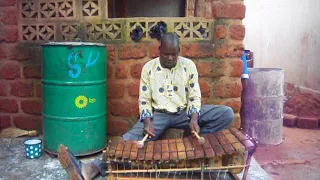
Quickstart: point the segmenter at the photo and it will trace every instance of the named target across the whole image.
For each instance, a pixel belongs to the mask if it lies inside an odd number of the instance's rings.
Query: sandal
[[[58,158],[61,165],[66,171],[68,175],[70,180],[84,180],[84,178],[81,172],[81,161],[78,161],[71,151],[69,151],[67,147],[61,144],[58,149]]]

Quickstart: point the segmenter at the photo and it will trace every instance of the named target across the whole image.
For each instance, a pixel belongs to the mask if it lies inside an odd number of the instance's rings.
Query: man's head
[[[176,66],[178,57],[180,50],[179,44],[179,40],[178,36],[174,33],[164,33],[161,39],[161,43],[159,48],[160,50],[160,62],[162,67],[171,69],[172,68]]]

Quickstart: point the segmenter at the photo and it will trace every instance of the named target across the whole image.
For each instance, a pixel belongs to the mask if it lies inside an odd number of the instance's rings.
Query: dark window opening
[[[141,17],[185,17],[185,0],[109,0],[108,3],[108,17],[111,18],[120,18]]]

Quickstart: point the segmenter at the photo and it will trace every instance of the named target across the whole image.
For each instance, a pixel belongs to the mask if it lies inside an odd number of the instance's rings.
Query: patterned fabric
[[[164,110],[170,113],[174,113],[184,109],[188,112],[189,118],[194,112],[199,114],[201,105],[201,94],[199,85],[198,80],[198,73],[195,65],[192,60],[179,56],[177,61],[177,65],[170,70],[162,67],[160,63],[160,59],[158,58],[153,59],[146,63],[142,70],[140,85],[139,105],[140,115],[141,120],[148,118],[146,117],[152,118],[153,114],[152,113],[154,109],[160,110]]]

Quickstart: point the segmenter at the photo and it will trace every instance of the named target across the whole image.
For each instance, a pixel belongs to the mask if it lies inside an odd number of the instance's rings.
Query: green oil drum
[[[43,114],[43,125],[44,149],[51,154],[57,154],[57,150],[60,144],[64,144],[77,156],[93,154],[100,151],[105,148],[107,139],[106,134],[106,70],[107,52],[104,44],[96,43],[74,42],[54,42],[42,44],[42,66]]]

